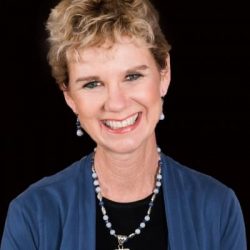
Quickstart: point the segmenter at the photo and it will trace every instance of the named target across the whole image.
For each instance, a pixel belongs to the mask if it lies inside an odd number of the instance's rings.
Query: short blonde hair
[[[147,0],[63,0],[53,9],[52,9],[47,22],[47,29],[49,32],[49,45],[48,60],[51,67],[53,76],[60,87],[68,85],[68,75],[67,62],[74,51],[87,47],[100,45],[107,41],[114,43],[122,36],[127,36],[133,38],[140,39],[145,42],[150,49],[158,65],[162,68],[166,68],[166,59],[170,50],[170,46],[161,30],[159,23],[159,17],[158,13],[151,3]]]

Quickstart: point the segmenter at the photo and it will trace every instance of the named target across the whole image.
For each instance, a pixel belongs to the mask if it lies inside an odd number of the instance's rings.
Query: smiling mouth
[[[137,113],[133,115],[128,118],[121,121],[113,120],[105,120],[104,119],[103,124],[110,129],[116,130],[125,128],[131,126],[133,126],[136,122],[139,116],[139,113]]]

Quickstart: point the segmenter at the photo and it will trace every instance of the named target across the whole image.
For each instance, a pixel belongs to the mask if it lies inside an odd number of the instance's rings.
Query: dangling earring
[[[163,112],[161,112],[160,116],[160,120],[164,120],[165,118],[165,116]]]
[[[78,116],[76,122],[76,127],[77,131],[76,129],[76,134],[79,138],[80,137],[84,135],[83,128],[82,130],[81,126]]]
[[[165,119],[165,115],[164,115],[163,111],[162,111],[160,115],[159,121],[160,120],[164,120]],[[161,97],[162,103],[162,108],[163,110],[164,101],[164,96]]]

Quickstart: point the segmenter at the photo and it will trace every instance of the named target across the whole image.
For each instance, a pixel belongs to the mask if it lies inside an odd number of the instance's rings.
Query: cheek
[[[90,119],[94,117],[96,117],[103,112],[102,109],[103,109],[104,101],[104,95],[99,93],[95,93],[90,94],[87,94],[79,96],[76,98],[77,108],[83,120],[84,119]]]
[[[146,83],[145,87],[139,90],[138,89],[138,94],[141,99],[144,103],[148,103],[148,105],[153,105],[157,103],[161,100],[160,91],[159,83],[156,80],[154,83],[154,81],[147,84]]]

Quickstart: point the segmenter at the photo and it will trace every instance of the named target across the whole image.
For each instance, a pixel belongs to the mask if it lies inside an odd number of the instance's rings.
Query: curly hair
[[[49,45],[48,60],[52,70],[52,74],[59,86],[68,86],[68,78],[67,61],[72,59],[72,55],[80,49],[92,46],[98,46],[107,41],[114,43],[118,41],[123,36],[127,36],[132,39],[141,39],[148,47],[151,51],[158,65],[162,68],[166,67],[166,59],[170,50],[170,46],[161,30],[159,23],[159,17],[158,13],[151,3],[147,0],[62,0],[56,7],[52,9],[48,19],[46,27],[49,32]]]

